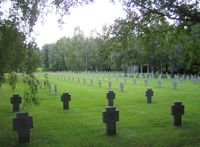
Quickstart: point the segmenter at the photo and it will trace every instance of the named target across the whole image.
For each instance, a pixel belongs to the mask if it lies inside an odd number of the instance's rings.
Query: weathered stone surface
[[[115,98],[115,94],[114,91],[108,91],[107,96],[108,102],[108,106],[113,106],[114,104],[114,102],[113,102]]]
[[[171,107],[171,113],[174,117],[174,122],[172,123],[176,126],[181,126],[182,124],[182,116],[184,113],[184,105],[182,105],[182,102],[174,102],[174,103]]]
[[[112,135],[116,134],[116,121],[119,121],[119,111],[115,109],[117,108],[113,106],[107,106],[106,109],[107,110],[103,112],[103,122],[106,123],[106,132],[108,135]]]
[[[26,143],[30,142],[30,131],[29,129],[33,128],[33,124],[32,117],[28,116],[28,113],[24,112],[19,112],[16,114],[16,118],[13,118],[13,130],[17,131],[18,135],[18,142],[21,143]]]
[[[154,94],[152,89],[147,89],[146,91],[147,103],[151,103],[152,102],[152,98],[153,94]]]
[[[61,100],[63,103],[63,108],[64,110],[69,109],[69,101],[71,101],[71,95],[68,93],[63,93],[61,96]]]
[[[19,105],[22,101],[22,98],[18,95],[13,95],[10,99],[10,103],[13,104],[13,112],[18,112],[19,110]]]

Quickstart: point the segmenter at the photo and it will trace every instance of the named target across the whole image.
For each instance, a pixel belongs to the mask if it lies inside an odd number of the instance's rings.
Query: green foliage
[[[49,88],[50,84],[49,77],[48,79],[48,74],[46,72],[44,75],[44,86],[45,88]]]
[[[69,70],[77,71],[90,70],[97,70],[101,67],[98,64],[100,59],[99,52],[100,44],[99,46],[101,39],[99,38],[92,38],[94,37],[86,38],[84,35],[81,31],[80,28],[76,28],[75,31],[75,36],[71,38],[65,38],[65,37],[60,39],[54,44],[48,44],[43,46],[42,53],[42,58],[43,66],[44,64],[46,70],[58,71]]]
[[[6,23],[0,23],[0,34],[2,34],[2,36],[0,38],[0,65],[1,69],[0,70],[0,74],[2,75],[7,72],[9,72],[21,70],[23,69],[23,63],[25,59],[26,51],[25,46],[23,42],[23,34],[17,30],[16,25],[13,23],[9,21],[4,22]]]
[[[39,82],[37,78],[32,74],[28,74],[27,76],[27,80],[28,90],[27,88],[24,92],[23,101],[23,107],[26,111],[27,110],[29,109],[31,105],[38,105],[39,103],[38,95],[36,94],[38,94],[38,90]]]
[[[14,91],[16,87],[17,78],[17,74],[13,72],[9,74],[8,79],[10,85],[12,89],[12,91]]]
[[[140,21],[150,22],[152,21],[151,16],[155,15],[158,17],[166,17],[169,19],[173,20],[177,23],[181,25],[189,27],[196,24],[199,24],[200,20],[200,8],[199,6],[200,2],[196,0],[197,1],[179,0],[165,0],[167,1],[161,0],[156,1],[154,0],[123,0],[123,2],[127,11],[131,11],[130,10],[134,12],[136,8],[139,11],[140,15]]]

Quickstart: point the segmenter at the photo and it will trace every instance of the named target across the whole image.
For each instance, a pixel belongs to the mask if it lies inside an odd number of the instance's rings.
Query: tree
[[[10,21],[6,21],[6,22],[0,24],[0,59],[1,57],[0,64],[0,74],[2,78],[4,74],[4,73],[9,72],[18,71],[23,69],[23,62],[25,61],[26,51],[26,47],[24,43],[24,35],[20,32],[17,29],[15,24]]]
[[[197,0],[192,1],[184,0],[156,0],[158,1],[152,0],[124,0],[124,6],[125,4],[127,10],[129,10],[134,11],[135,9],[139,10],[139,14],[141,15],[141,19],[151,21],[151,19],[149,19],[151,15],[157,15],[157,17],[167,17],[167,18],[175,21],[179,24],[190,27],[191,26],[200,23],[200,2]]]

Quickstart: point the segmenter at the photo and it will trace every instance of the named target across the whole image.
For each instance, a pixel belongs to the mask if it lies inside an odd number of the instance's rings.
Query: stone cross
[[[113,102],[115,98],[115,94],[114,91],[108,91],[107,96],[108,102],[108,106],[113,106],[115,104]]]
[[[90,85],[93,86],[93,81],[94,80],[90,79]]]
[[[124,87],[123,83],[120,83],[120,91],[123,92],[124,91]]]
[[[147,88],[148,84],[148,79],[145,79],[145,85]]]
[[[174,80],[173,83],[174,89],[178,88],[177,87],[177,80]]]
[[[100,79],[99,82],[99,88],[101,88],[102,83]]]
[[[126,85],[127,82],[127,78],[125,76],[124,81]]]
[[[18,135],[18,142],[21,143],[25,143],[30,142],[30,131],[29,129],[33,128],[33,124],[32,117],[28,116],[28,113],[26,112],[19,112],[17,113],[16,114],[16,118],[13,118],[13,130],[17,131]]]
[[[143,73],[143,67],[141,65],[140,69],[140,73]]]
[[[106,109],[107,110],[103,112],[103,122],[106,123],[106,132],[108,135],[112,135],[116,134],[116,121],[119,121],[119,111],[115,109],[117,108],[113,106],[107,106]]]
[[[158,79],[158,88],[161,88],[161,79]]]
[[[149,74],[149,66],[147,66],[147,74]]]
[[[10,99],[10,103],[13,104],[13,112],[15,112],[19,111],[19,105],[21,102],[22,101],[20,96],[18,95],[13,95]]]
[[[116,77],[116,83],[118,83],[118,77]]]
[[[78,77],[78,83],[80,83],[80,79]]]
[[[55,83],[54,88],[54,94],[57,95],[57,85]]]
[[[133,83],[136,84],[136,78],[133,78]]]
[[[49,83],[49,92],[51,92],[51,83]]]
[[[83,84],[86,85],[86,79],[84,77],[83,82]]]
[[[143,77],[142,73],[139,74],[139,79],[141,80]]]
[[[71,95],[68,93],[63,93],[61,96],[61,100],[63,103],[63,107],[64,111],[65,109],[69,109],[69,102],[71,99]]]
[[[108,89],[111,90],[112,85],[112,81],[108,81]]]
[[[151,103],[152,102],[153,90],[151,89],[147,89],[146,91],[147,103]]]
[[[171,106],[171,113],[174,117],[174,125],[177,126],[181,126],[182,124],[182,116],[184,113],[184,105],[182,105],[182,102],[174,102],[174,105]]]

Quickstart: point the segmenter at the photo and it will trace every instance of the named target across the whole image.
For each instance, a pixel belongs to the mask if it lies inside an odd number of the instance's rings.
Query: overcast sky
[[[41,48],[44,44],[53,43],[57,41],[60,38],[64,36],[70,37],[73,36],[74,29],[76,26],[80,26],[80,28],[84,33],[87,36],[89,36],[91,31],[95,29],[100,33],[103,25],[108,25],[113,23],[116,18],[120,17],[124,17],[125,15],[122,9],[122,7],[120,3],[116,3],[114,4],[109,2],[109,0],[96,0],[96,2],[85,6],[71,9],[70,14],[70,15],[64,18],[65,24],[60,29],[57,22],[57,18],[55,13],[50,13],[46,19],[46,22],[43,24],[40,23],[36,24],[35,29],[36,41],[39,47]]]

